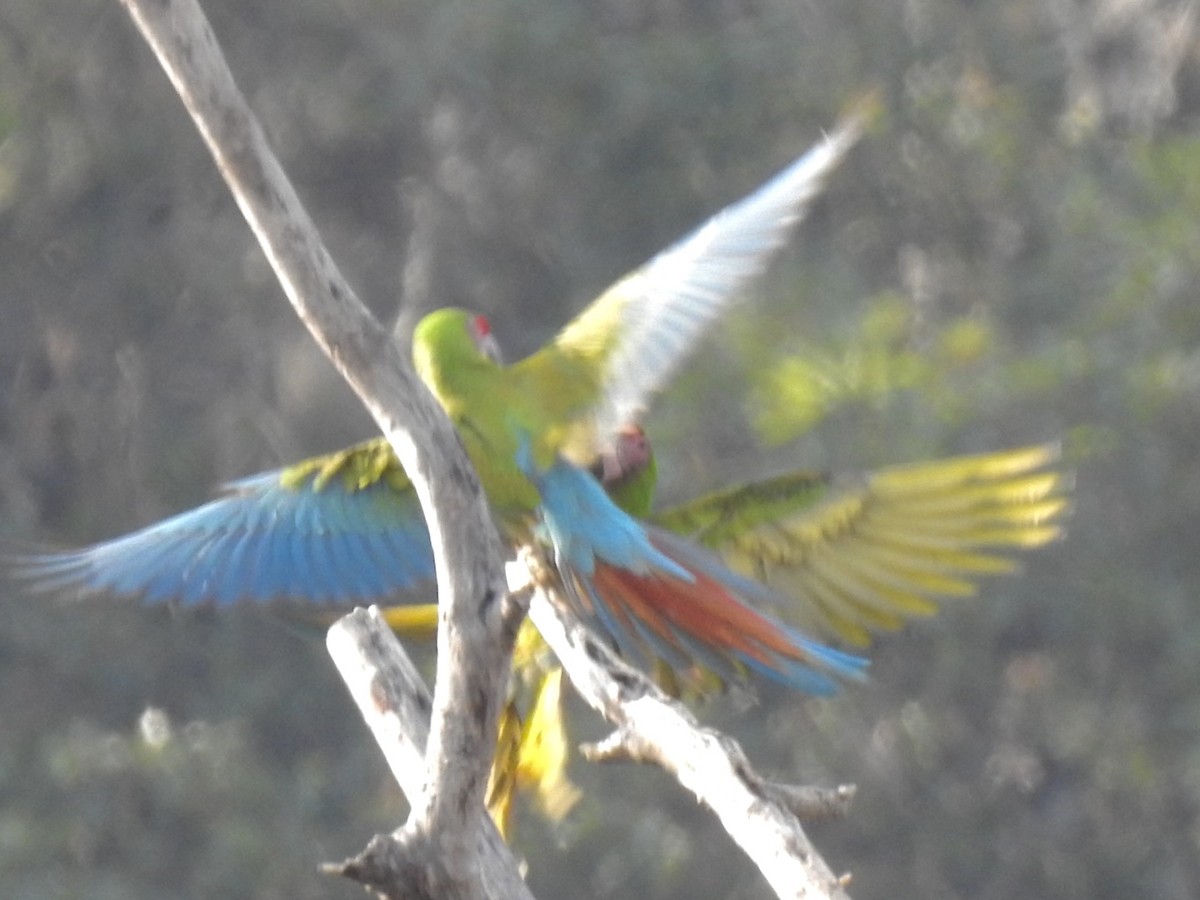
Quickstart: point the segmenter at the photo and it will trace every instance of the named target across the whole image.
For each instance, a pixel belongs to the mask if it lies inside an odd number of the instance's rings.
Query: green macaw
[[[436,310],[419,322],[413,337],[414,366],[457,427],[502,530],[514,544],[537,540],[551,549],[568,597],[627,650],[681,662],[694,657],[729,676],[751,670],[813,693],[832,693],[839,678],[860,678],[866,661],[816,642],[754,608],[770,601],[770,592],[666,531],[639,522],[613,503],[588,470],[626,425],[636,422],[704,331],[736,300],[782,244],[825,178],[858,139],[865,114],[857,111],[801,159],[606,291],[542,350],[508,367],[499,362],[486,318],[457,309]],[[433,576],[432,553],[415,494],[387,444],[377,440],[306,463],[236,482],[216,501],[126,536],[75,551],[26,556],[17,566],[24,576],[44,589],[106,592],[188,604],[292,599],[344,604],[382,601]]]
[[[1061,537],[1071,479],[1052,468],[1059,456],[1056,445],[1040,445],[884,468],[853,479],[836,479],[820,473],[795,472],[711,493],[665,510],[652,510],[658,469],[648,440],[640,426],[622,428],[609,452],[591,468],[613,498],[624,510],[698,542],[718,553],[729,567],[773,587],[785,605],[780,616],[852,646],[867,647],[874,633],[898,629],[911,618],[932,615],[939,599],[973,596],[982,577],[1014,571],[1014,552],[1041,546]],[[523,721],[514,705],[509,708],[511,737],[497,757],[489,794],[494,817],[506,831],[515,793],[528,791],[548,818],[561,818],[580,795],[566,776],[567,746],[557,686],[562,675],[531,627],[523,630],[513,665],[537,693]],[[666,687],[679,689],[679,672],[661,665],[655,673]],[[703,672],[687,672],[691,685],[709,686]],[[435,622],[436,605],[424,608]]]

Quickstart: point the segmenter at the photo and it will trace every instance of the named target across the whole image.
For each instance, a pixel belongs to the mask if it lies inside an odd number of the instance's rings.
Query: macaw
[[[456,309],[435,310],[418,324],[413,339],[414,366],[457,427],[501,528],[514,544],[536,540],[549,546],[570,600],[600,623],[622,649],[682,662],[693,657],[726,676],[752,671],[814,694],[832,694],[839,679],[862,679],[866,660],[817,642],[755,608],[772,602],[771,592],[682,538],[630,516],[611,500],[588,468],[608,453],[614,436],[640,416],[705,330],[737,299],[783,243],[824,180],[857,140],[865,120],[861,109],[774,178],[608,289],[541,351],[509,367],[498,363],[486,318]],[[397,591],[430,580],[434,562],[415,493],[387,444],[378,439],[332,455],[233,483],[222,498],[138,532],[79,550],[27,556],[17,565],[22,574],[42,589],[99,591],[188,604],[291,599],[343,604],[385,601]]]
[[[1070,480],[1051,466],[1059,459],[1056,445],[1039,445],[884,468],[852,479],[835,479],[821,473],[795,472],[711,493],[665,510],[651,510],[658,469],[646,435],[638,425],[621,430],[609,452],[591,468],[621,508],[698,542],[718,553],[729,567],[770,585],[786,604],[781,617],[853,647],[867,647],[874,633],[899,629],[908,619],[933,614],[938,598],[973,596],[982,577],[1014,570],[1013,551],[1041,546],[1061,536]],[[560,819],[579,796],[566,774],[567,748],[558,691],[561,670],[552,664],[533,629],[522,629],[513,666],[536,691],[524,720],[510,704],[507,742],[501,742],[489,788],[489,808],[506,834],[515,793],[527,790],[548,819]],[[664,686],[678,691],[683,673],[689,685],[706,687],[713,681],[702,671],[679,672],[662,664],[654,672]]]

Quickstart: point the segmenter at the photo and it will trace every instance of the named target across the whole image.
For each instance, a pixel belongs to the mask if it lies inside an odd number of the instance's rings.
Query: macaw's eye
[[[472,338],[479,352],[488,359],[498,365],[502,365],[503,361],[499,346],[492,332],[489,320],[483,314],[476,314],[470,318],[469,325]]]

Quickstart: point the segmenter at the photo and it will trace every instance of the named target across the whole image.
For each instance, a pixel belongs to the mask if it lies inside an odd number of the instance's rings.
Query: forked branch
[[[417,489],[433,540],[441,605],[436,682],[432,702],[397,642],[378,617],[359,610],[333,626],[329,647],[414,809],[405,827],[390,835],[377,836],[359,856],[330,869],[357,879],[385,897],[529,898],[514,861],[484,813],[483,797],[510,660],[512,616],[505,613],[501,548],[478,481],[450,424],[383,327],[370,315],[336,267],[233,80],[211,28],[195,0],[122,0],[178,91],[297,313],[376,419]],[[753,773],[735,741],[699,726],[684,707],[662,696],[648,680],[622,663],[536,588],[531,614],[584,697],[619,729],[607,752],[655,761],[717,814],[726,828],[761,869],[779,896],[845,899],[844,885],[814,852],[794,813],[802,801],[793,789],[770,784]],[[817,798],[836,809],[849,798],[842,789]]]

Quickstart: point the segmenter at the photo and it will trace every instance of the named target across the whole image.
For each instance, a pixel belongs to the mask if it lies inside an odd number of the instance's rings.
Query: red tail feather
[[[689,582],[660,573],[642,575],[598,561],[591,581],[595,591],[605,601],[609,611],[630,634],[638,633],[629,619],[635,619],[644,628],[668,645],[687,655],[689,648],[679,640],[681,634],[722,654],[737,654],[757,661],[769,668],[776,668],[781,657],[807,663],[809,657],[775,623],[746,606],[718,582],[701,573],[693,572],[696,580]]]

